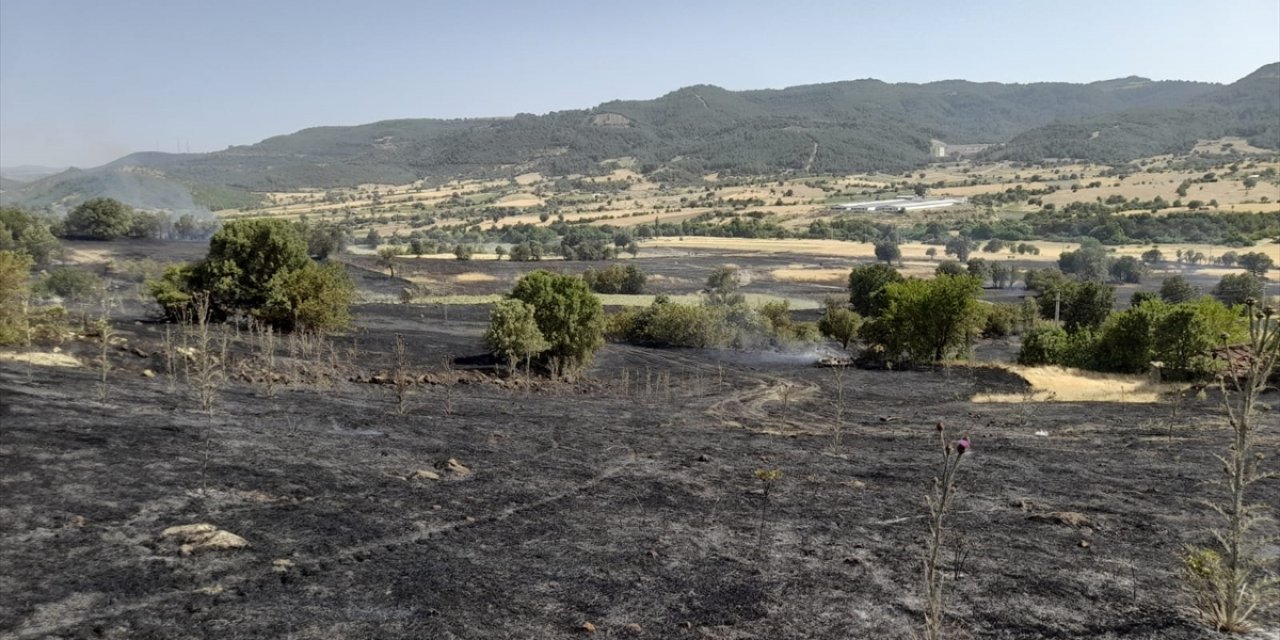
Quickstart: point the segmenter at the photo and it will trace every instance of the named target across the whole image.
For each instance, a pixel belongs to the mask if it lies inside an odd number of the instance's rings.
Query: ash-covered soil
[[[1017,392],[1024,383],[995,369],[964,368],[898,372],[818,369],[807,355],[657,350],[605,346],[587,378],[575,384],[521,383],[444,359],[479,354],[486,309],[452,310],[448,322],[413,306],[369,305],[357,309],[359,329],[323,345],[280,344],[276,397],[269,397],[262,364],[244,334],[229,350],[229,379],[211,417],[200,412],[189,385],[168,375],[162,325],[119,322],[128,346],[114,349],[105,400],[99,400],[97,370],[0,363],[0,636],[11,638],[564,638],[589,635],[614,638],[909,638],[920,620],[925,498],[939,457],[934,422],[971,437],[974,450],[963,459],[946,563],[950,637],[1184,639],[1216,637],[1195,622],[1178,587],[1176,556],[1185,544],[1207,544],[1213,514],[1201,501],[1223,495],[1214,481],[1227,436],[1212,397],[1188,400],[1174,419],[1169,406],[1097,404],[972,404],[975,392]],[[429,379],[411,389],[408,415],[398,415],[392,386],[357,382],[388,371],[394,334],[406,337],[415,374]],[[203,522],[245,539],[247,548],[183,550],[166,528]],[[1280,485],[1260,483],[1254,501],[1280,505]],[[756,469],[782,470],[766,501]],[[90,365],[97,349],[91,341],[64,346]],[[1272,412],[1260,448],[1275,453],[1277,440]]]

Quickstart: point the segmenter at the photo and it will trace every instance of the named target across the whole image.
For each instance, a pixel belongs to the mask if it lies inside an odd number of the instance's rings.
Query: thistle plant
[[[763,554],[764,546],[764,534],[768,511],[771,488],[782,478],[783,474],[781,469],[758,469],[754,471],[754,476],[763,484],[763,496],[758,531],[757,549],[759,554]]]
[[[936,426],[942,457],[938,476],[934,478],[931,492],[925,497],[929,512],[929,536],[926,547],[925,568],[925,586],[926,604],[923,637],[927,640],[937,640],[941,637],[944,617],[943,576],[942,561],[946,531],[945,517],[955,493],[955,474],[961,459],[972,446],[966,435],[952,443],[948,441],[945,426],[939,421]]]
[[[1231,362],[1218,381],[1232,439],[1227,455],[1214,456],[1221,462],[1229,495],[1223,503],[1209,505],[1223,519],[1223,526],[1213,531],[1218,549],[1189,548],[1182,559],[1184,579],[1195,607],[1205,621],[1219,631],[1231,633],[1246,633],[1254,627],[1249,618],[1260,608],[1275,603],[1280,595],[1280,579],[1269,570],[1276,560],[1264,558],[1258,549],[1270,541],[1257,538],[1252,533],[1266,518],[1263,506],[1247,502],[1247,491],[1258,481],[1280,477],[1278,473],[1261,471],[1263,456],[1253,452],[1258,430],[1257,402],[1280,358],[1280,321],[1274,308],[1258,309],[1256,301],[1250,299],[1245,302],[1248,319],[1248,353],[1242,363]]]

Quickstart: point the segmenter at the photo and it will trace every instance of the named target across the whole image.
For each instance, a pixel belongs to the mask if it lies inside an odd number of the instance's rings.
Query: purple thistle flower
[[[970,446],[970,442],[967,437],[963,437],[955,443],[956,450],[958,455],[963,455],[967,451]]]

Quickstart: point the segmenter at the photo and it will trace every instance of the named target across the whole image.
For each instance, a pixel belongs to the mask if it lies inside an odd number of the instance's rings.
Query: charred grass
[[[1027,385],[1007,372],[979,367],[896,372],[846,371],[842,445],[832,447],[834,377],[802,356],[605,347],[587,378],[575,384],[527,384],[495,378],[478,357],[442,373],[442,357],[476,355],[487,309],[460,307],[446,321],[412,305],[365,305],[358,310],[358,329],[330,345],[341,357],[326,365],[281,351],[282,382],[271,399],[252,376],[231,376],[210,422],[183,387],[140,375],[145,367],[162,372],[161,326],[121,322],[120,333],[150,357],[116,351],[109,398],[96,399],[94,370],[0,362],[0,550],[0,636],[16,638],[574,638],[589,621],[604,638],[908,638],[921,618],[921,549],[937,419],[974,441],[950,524],[967,553],[946,559],[949,625],[958,638],[1210,638],[1184,607],[1175,576],[1181,546],[1205,540],[1214,459],[1223,435],[1211,399],[1186,402],[1171,432],[1150,405],[1091,403],[973,404],[973,395],[1020,393]],[[206,522],[246,539],[249,548],[180,555],[159,537],[167,527]],[[391,387],[361,382],[391,369],[394,335],[401,334],[420,382],[401,416]],[[760,536],[761,467],[783,471],[769,496],[768,525]],[[1280,504],[1280,486],[1263,483],[1255,500]],[[206,429],[211,424],[206,492],[199,489]],[[231,359],[252,370],[252,349],[233,346]],[[471,472],[451,472],[450,458]],[[1273,430],[1259,446],[1278,444]]]

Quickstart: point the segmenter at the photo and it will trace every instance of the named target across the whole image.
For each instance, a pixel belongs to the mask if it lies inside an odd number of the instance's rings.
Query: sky
[[[1229,83],[1280,57],[1280,3],[1275,0],[1075,0],[758,1],[649,0],[631,3],[592,1],[235,0],[0,0],[0,165],[95,166],[139,150],[208,152],[318,125],[350,125],[392,118],[497,116],[591,107],[607,100],[652,98],[695,83],[741,90],[867,78],[899,83],[951,79],[1009,82],[1084,82],[1129,76]]]

